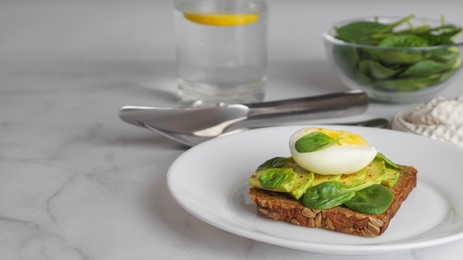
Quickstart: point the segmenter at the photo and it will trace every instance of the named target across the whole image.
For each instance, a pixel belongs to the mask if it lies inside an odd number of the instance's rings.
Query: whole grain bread
[[[346,207],[342,206],[324,210],[311,209],[304,206],[301,202],[296,200],[284,193],[274,192],[252,187],[249,190],[249,194],[258,209],[262,214],[275,220],[282,221],[301,226],[322,228],[339,232],[355,235],[370,237],[381,235],[387,228],[390,222],[400,207],[402,203],[416,186],[417,176],[417,170],[411,166],[403,166],[400,171],[400,177],[397,183],[390,189],[393,196],[393,200],[390,206],[386,211],[379,215],[372,215],[356,212]]]

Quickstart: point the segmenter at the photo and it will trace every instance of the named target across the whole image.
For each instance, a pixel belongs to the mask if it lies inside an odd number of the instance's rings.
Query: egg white
[[[290,139],[290,150],[293,158],[301,167],[318,174],[326,175],[349,174],[360,170],[368,165],[375,157],[377,153],[376,148],[367,144],[361,145],[342,145],[336,144],[317,151],[305,153],[300,153],[296,150],[295,145],[296,141],[305,135],[307,130],[301,129],[292,135]]]

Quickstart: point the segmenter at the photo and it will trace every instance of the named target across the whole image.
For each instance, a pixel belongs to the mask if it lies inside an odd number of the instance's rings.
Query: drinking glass
[[[193,106],[214,105],[225,103],[243,103],[258,102],[264,99],[266,81],[267,53],[267,0],[175,0],[175,18],[177,53],[177,77],[178,93],[180,101]]]

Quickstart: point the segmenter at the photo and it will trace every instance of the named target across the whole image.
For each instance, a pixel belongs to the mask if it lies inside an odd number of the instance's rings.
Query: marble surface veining
[[[149,131],[123,123],[118,117],[118,109],[124,105],[175,105],[174,65],[170,22],[171,6],[169,1],[42,1],[0,1],[0,135],[0,259],[257,259],[371,259],[371,256],[341,256],[314,254],[261,243],[226,232],[211,226],[185,212],[172,198],[166,186],[166,172],[173,161],[186,149]],[[299,36],[283,29],[290,21],[291,14],[305,8],[313,11],[314,17],[323,21],[312,28],[315,32],[335,17],[359,15],[377,10],[373,4],[355,12],[352,4],[358,7],[365,5],[365,1],[355,1],[350,5],[344,4],[345,10],[351,10],[352,14],[331,13],[323,17],[321,10],[334,4],[343,5],[341,1],[315,1],[311,4],[301,1],[292,0],[285,2],[275,2],[272,7],[273,21],[268,99],[305,95],[343,88],[332,76],[318,41],[313,43],[314,50],[306,52],[307,62],[296,51],[304,53],[303,44],[294,42],[293,48],[285,47],[292,42],[287,38]],[[463,240],[448,244],[417,250],[374,256],[375,260],[390,259],[463,259]],[[380,115],[392,118],[393,114],[407,107],[375,104],[360,118]],[[424,13],[432,13],[433,1],[426,1],[421,8]],[[460,92],[455,84],[443,94],[453,96]],[[417,5],[412,0],[401,3],[405,9]],[[447,1],[450,6],[463,7],[459,2]],[[384,12],[398,9],[382,4]],[[457,17],[451,7],[442,9]],[[282,89],[281,84],[293,89],[289,92]],[[307,37],[303,37],[302,43],[312,42]],[[306,83],[313,86],[308,94]]]

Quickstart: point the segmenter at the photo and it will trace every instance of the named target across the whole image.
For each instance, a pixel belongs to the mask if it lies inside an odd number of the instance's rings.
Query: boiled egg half
[[[359,135],[347,131],[322,128],[305,128],[299,130],[292,134],[289,141],[291,154],[293,158],[301,167],[318,174],[327,175],[350,174],[358,171],[367,166],[375,157],[377,153],[375,147],[371,146]]]

